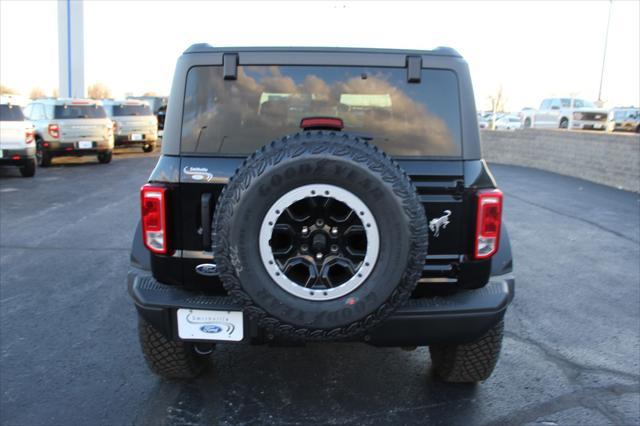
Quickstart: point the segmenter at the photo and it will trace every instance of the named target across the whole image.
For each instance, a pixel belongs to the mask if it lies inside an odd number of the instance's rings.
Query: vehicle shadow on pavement
[[[204,376],[192,382],[160,381],[157,390],[145,406],[150,408],[135,420],[136,424],[230,424],[253,423],[263,424],[280,423],[304,424],[311,423],[325,424],[346,423],[368,424],[377,423],[432,423],[446,419],[448,424],[467,423],[477,408],[471,401],[477,392],[478,386],[447,384],[438,381],[431,375],[428,350],[423,348],[410,352],[395,348],[377,348],[362,344],[313,344],[298,348],[282,348],[262,346],[227,346],[214,351],[212,367]]]

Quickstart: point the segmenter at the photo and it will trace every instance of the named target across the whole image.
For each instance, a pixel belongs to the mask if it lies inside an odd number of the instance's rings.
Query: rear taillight
[[[482,190],[477,192],[477,209],[476,232],[474,255],[475,259],[485,259],[490,257],[497,252],[499,245],[502,210],[502,203],[503,195],[501,191],[496,188],[491,190]]]
[[[146,184],[141,189],[141,217],[144,244],[151,252],[161,254],[168,254],[166,218],[166,188],[150,184]]]
[[[50,136],[56,139],[57,139],[60,137],[60,133],[59,126],[56,124],[50,124],[48,127],[48,132]]]
[[[30,129],[31,130],[26,130],[25,135],[25,143],[28,144],[33,143],[34,141],[34,130]]]

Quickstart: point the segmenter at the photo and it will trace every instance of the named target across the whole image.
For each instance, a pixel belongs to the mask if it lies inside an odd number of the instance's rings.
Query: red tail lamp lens
[[[476,234],[474,256],[477,259],[484,259],[489,258],[498,251],[499,245],[501,223],[503,194],[500,190],[494,189],[490,190],[482,190],[477,193],[477,207]]]
[[[166,188],[159,186],[148,184],[141,187],[141,207],[143,238],[145,246],[154,253],[161,254],[168,254],[166,218]]]

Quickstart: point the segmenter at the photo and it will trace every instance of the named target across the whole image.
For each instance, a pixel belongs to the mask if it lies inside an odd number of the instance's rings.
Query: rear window
[[[457,79],[454,72],[446,70],[423,69],[421,83],[408,83],[406,68],[306,66],[238,66],[238,80],[223,80],[221,66],[192,67],[187,77],[182,128],[181,151],[186,154],[209,153],[247,155],[272,140],[297,131],[302,118],[318,116],[339,117],[345,122],[345,131],[366,137],[391,156],[461,156],[460,112]]]
[[[147,105],[113,105],[111,108],[111,116],[148,116],[152,115],[152,109]]]
[[[22,111],[19,106],[3,104],[0,107],[0,121],[24,121],[24,116]]]
[[[104,109],[101,105],[56,105],[54,109],[54,118],[59,119],[93,118],[106,118],[106,113]]]

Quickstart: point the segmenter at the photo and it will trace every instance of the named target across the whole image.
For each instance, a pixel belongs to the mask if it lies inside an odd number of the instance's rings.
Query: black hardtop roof
[[[322,47],[224,47],[214,47],[206,43],[198,43],[190,46],[183,54],[202,53],[229,53],[252,52],[297,52],[320,53],[371,53],[382,54],[386,53],[391,54],[422,55],[441,56],[458,57],[462,57],[455,49],[448,47],[438,47],[432,50],[391,49],[369,48]]]

